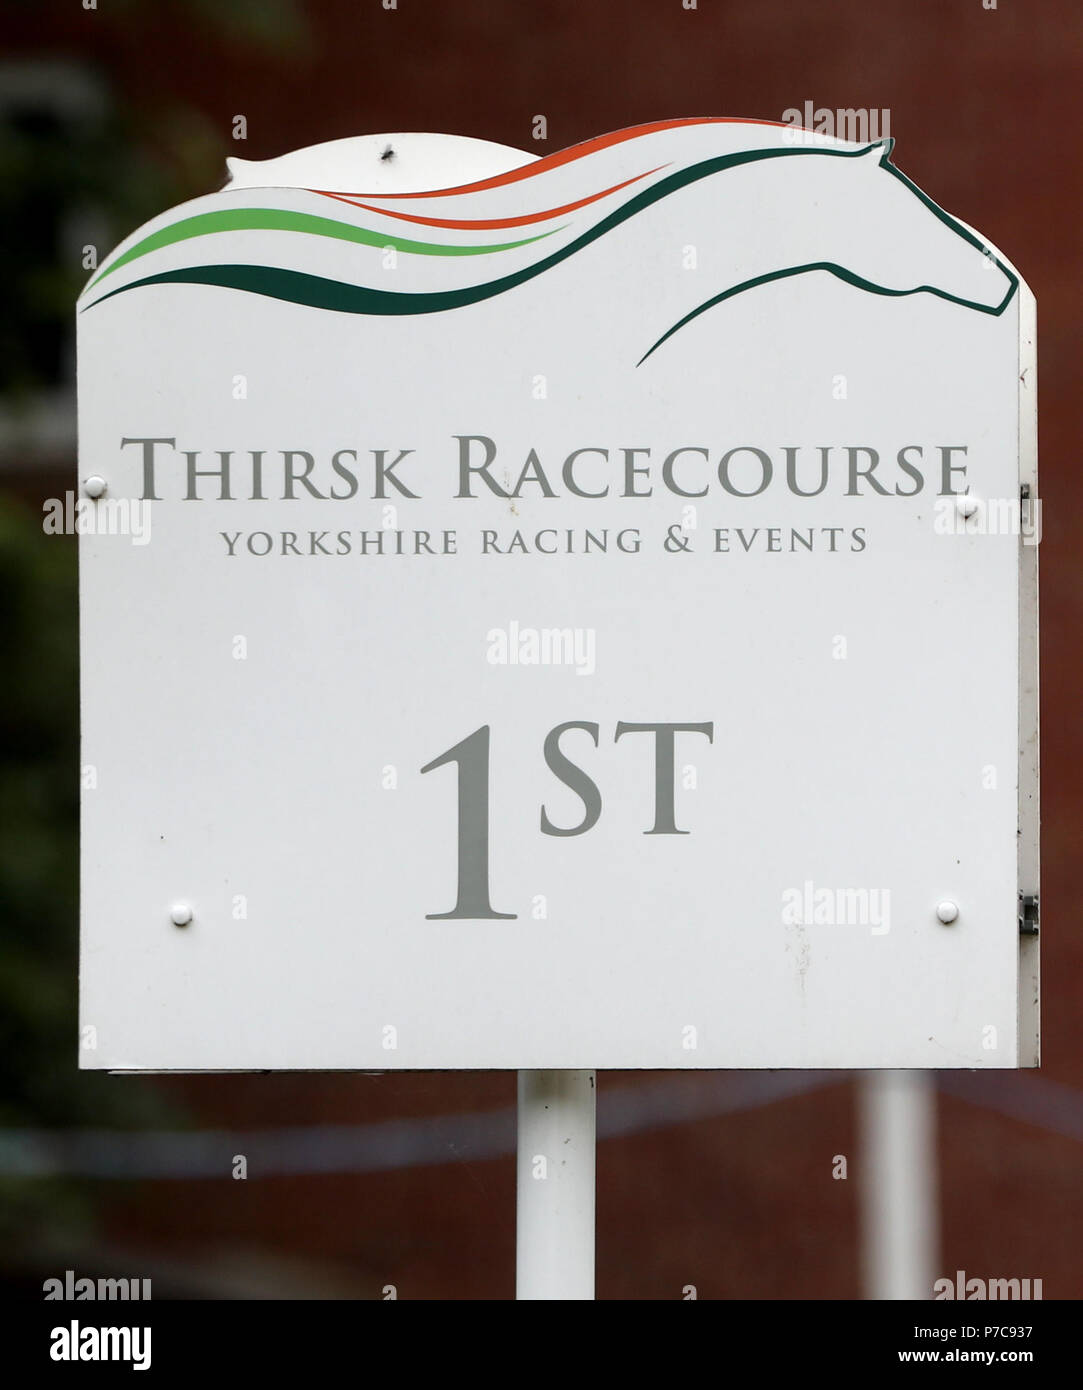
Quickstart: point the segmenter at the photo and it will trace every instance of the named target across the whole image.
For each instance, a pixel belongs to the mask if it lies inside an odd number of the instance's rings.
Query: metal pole
[[[930,1074],[919,1071],[890,1071],[864,1074],[859,1078],[859,1120],[861,1141],[860,1184],[862,1203],[862,1245],[865,1298],[877,1300],[931,1299],[938,1255],[938,1206],[935,1131],[935,1089]]]
[[[517,1300],[590,1300],[594,1299],[596,1090],[593,1070],[521,1070],[518,1074],[517,1233]]]

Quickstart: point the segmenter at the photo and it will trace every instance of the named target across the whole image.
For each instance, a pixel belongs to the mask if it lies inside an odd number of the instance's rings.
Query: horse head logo
[[[748,123],[734,122],[726,153],[702,128],[716,122],[689,120],[621,132],[473,183],[433,192],[355,194],[284,184],[286,157],[265,173],[233,169],[245,176],[180,216],[169,215],[115,253],[88,286],[86,308],[145,285],[200,284],[253,293],[317,309],[361,315],[424,315],[460,309],[517,289],[634,219],[645,245],[670,237],[676,223],[711,247],[717,278],[712,297],[687,309],[638,359],[643,363],[685,325],[726,300],[778,280],[822,271],[865,293],[893,297],[927,294],[983,314],[1000,315],[1018,287],[1018,278],[968,226],[943,211],[891,163],[891,139],[863,147],[833,142],[793,149]],[[359,245],[381,255],[389,250],[433,269],[415,282],[394,282],[356,258]],[[173,263],[132,281],[131,266],[224,243],[237,258],[226,263]],[[322,266],[340,268],[339,277],[312,273],[312,244],[322,248]],[[602,276],[581,286],[581,292],[612,293],[612,280]],[[662,313],[679,313],[685,304],[676,292],[668,293]]]
[[[996,315],[1005,307],[1019,281],[971,229],[936,205],[890,162],[895,141],[888,138],[854,154],[822,155],[817,173],[826,197],[836,199],[861,234],[851,252],[851,269],[880,292],[899,295],[927,292],[972,309]]]
[[[894,141],[887,139],[855,151],[831,148],[765,149],[709,161],[675,176],[675,180],[697,175],[719,178],[719,204],[724,206],[727,172],[757,165],[765,175],[756,183],[756,219],[763,235],[746,243],[749,260],[734,257],[730,282],[678,320],[642,355],[641,363],[690,322],[729,299],[772,282],[818,272],[827,273],[861,291],[894,298],[927,293],[968,309],[996,316],[1007,307],[1020,281],[974,231],[939,207],[890,162]]]

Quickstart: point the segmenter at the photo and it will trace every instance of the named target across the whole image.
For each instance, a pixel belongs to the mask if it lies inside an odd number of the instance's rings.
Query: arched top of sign
[[[253,161],[232,157],[227,159],[228,190],[275,187],[326,189],[355,188],[363,184],[368,194],[383,197],[408,196],[446,189],[450,169],[461,182],[473,182],[502,175],[535,163],[540,157],[515,148],[475,138],[425,132],[381,134],[342,138],[303,148],[269,160]]]
[[[1000,316],[1021,284],[1011,264],[967,225],[942,209],[892,164],[893,140],[861,144],[769,122],[706,118],[631,127],[539,159],[508,147],[433,135],[373,136],[327,143],[262,163],[230,161],[231,181],[220,191],[158,217],[127,239],[89,282],[80,301],[83,310],[148,286],[198,285],[263,296],[320,311],[371,316],[423,315],[461,309],[505,294],[632,227],[642,242],[658,243],[660,229],[694,246],[723,245],[726,255],[712,257],[707,289],[659,333],[647,324],[631,360],[641,366],[692,321],[736,296],[776,281],[826,272],[858,292],[890,297],[932,295],[958,310]],[[607,278],[604,293],[634,296],[639,286]],[[397,271],[394,289],[387,282],[388,252]],[[604,278],[607,263],[603,253],[596,280]]]

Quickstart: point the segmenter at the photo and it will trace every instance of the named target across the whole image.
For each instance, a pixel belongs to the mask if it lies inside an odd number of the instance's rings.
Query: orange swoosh
[[[668,166],[662,165],[596,193],[562,206],[538,212],[513,217],[465,220],[423,217],[381,208],[373,204],[357,201],[357,197],[323,190],[309,190],[361,209],[388,217],[428,226],[460,230],[483,230],[509,228],[541,222],[575,211],[626,187]]]
[[[408,193],[392,193],[372,195],[355,194],[343,196],[376,197],[384,199],[417,198],[431,198],[483,191],[521,181],[574,161],[604,148],[659,131],[702,124],[734,123],[784,127],[783,122],[733,117],[671,119],[627,128],[588,140],[580,144],[494,177],[470,184],[443,189]]]

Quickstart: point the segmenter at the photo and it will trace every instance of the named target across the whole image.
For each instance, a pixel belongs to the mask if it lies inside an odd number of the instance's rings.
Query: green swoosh
[[[184,219],[142,239],[105,269],[91,282],[93,286],[122,266],[160,248],[192,238],[226,231],[266,230],[298,232],[323,236],[380,248],[389,247],[410,254],[444,256],[471,256],[513,249],[553,235],[559,228],[517,241],[487,245],[451,245],[418,241],[389,234],[381,234],[332,219],[305,213],[271,209],[239,208],[200,214]]]
[[[464,306],[503,292],[539,275],[670,193],[717,172],[765,157],[801,155],[817,151],[760,150],[715,157],[672,175],[636,195],[570,244],[534,265],[497,280],[464,289],[417,294],[372,290],[301,273],[253,266],[213,266],[159,273],[98,297],[88,308],[100,303],[118,293],[156,283],[206,283],[247,290],[276,297],[291,298],[268,287],[274,284],[291,287],[302,295],[295,302],[344,312],[384,314],[426,313]],[[844,157],[851,157],[848,152],[838,152]]]

